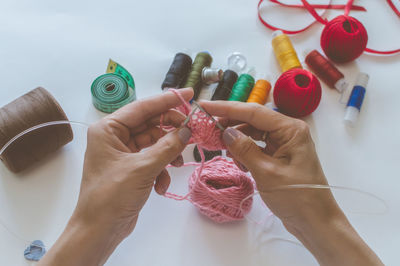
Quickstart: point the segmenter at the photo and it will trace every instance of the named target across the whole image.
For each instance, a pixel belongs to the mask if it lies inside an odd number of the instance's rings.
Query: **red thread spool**
[[[366,48],[368,40],[368,34],[361,22],[354,18],[349,16],[341,15],[327,23],[321,35],[321,47],[328,58],[337,63],[344,63],[352,61],[359,57],[363,53]]]
[[[305,61],[307,65],[320,79],[326,83],[329,87],[334,88],[341,92],[346,89],[347,85],[344,79],[344,75],[327,59],[316,50],[313,50],[306,56]]]
[[[296,118],[306,116],[312,113],[318,106],[320,102],[322,90],[321,89],[321,85],[318,79],[309,71],[302,69],[291,69],[291,70],[284,72],[277,81],[274,88],[274,101],[280,112]]]

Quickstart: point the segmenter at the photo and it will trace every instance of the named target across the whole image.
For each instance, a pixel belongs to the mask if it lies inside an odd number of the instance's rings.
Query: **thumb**
[[[191,137],[191,131],[186,126],[181,128],[170,132],[161,138],[153,145],[145,151],[143,155],[148,162],[156,169],[161,171],[163,168],[177,158],[185,148]]]
[[[267,163],[271,160],[270,156],[269,156],[262,152],[261,148],[249,137],[245,135],[241,132],[233,128],[227,128],[223,133],[223,140],[229,151],[233,157],[251,171],[255,171],[263,165]]]

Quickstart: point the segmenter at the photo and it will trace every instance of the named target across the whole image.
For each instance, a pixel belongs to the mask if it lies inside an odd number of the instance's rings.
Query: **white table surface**
[[[134,75],[138,99],[160,93],[160,85],[175,53],[187,48],[193,54],[207,49],[215,59],[213,65],[225,68],[227,55],[234,51],[239,51],[246,55],[249,65],[254,66],[259,74],[269,72],[274,82],[280,73],[270,47],[271,31],[263,27],[256,17],[256,0],[148,1],[102,1],[2,0],[0,6],[0,72],[2,76],[0,106],[34,88],[42,85],[56,97],[71,120],[92,123],[103,117],[91,104],[90,86],[95,77],[104,73],[109,57],[124,65]],[[342,122],[345,107],[338,102],[339,94],[323,85],[323,93],[320,107],[305,120],[310,124],[320,158],[330,184],[353,187],[373,193],[385,199],[390,209],[385,215],[348,214],[355,227],[387,265],[398,265],[398,249],[400,245],[400,192],[399,156],[400,140],[400,88],[398,80],[400,71],[400,55],[389,57],[363,55],[354,62],[339,67],[352,84],[358,71],[368,72],[371,77],[358,125],[353,129],[346,128]],[[106,265],[316,265],[315,261],[305,249],[286,241],[261,241],[257,234],[257,226],[247,221],[232,224],[218,225],[201,216],[190,203],[171,200],[153,194],[142,212],[134,233],[121,244],[110,258]],[[23,240],[41,239],[50,247],[61,232],[74,207],[79,190],[85,141],[83,128],[75,127],[76,133],[75,140],[32,170],[19,176],[12,175],[1,164],[0,191],[0,220]],[[367,13],[351,12],[363,22],[369,33],[369,47],[387,49],[400,47],[400,21],[383,0],[357,1],[368,9]],[[23,258],[25,243],[0,226],[0,265],[30,265]],[[312,18],[302,11],[274,8],[264,12],[274,24],[290,26],[305,24]],[[307,48],[319,48],[319,38],[322,26],[317,24],[304,33],[291,38],[299,54]],[[184,194],[188,177],[193,167],[173,171],[173,190]],[[343,196],[345,208],[353,204],[367,212],[372,208],[369,200],[359,200],[359,195],[349,193]],[[193,160],[191,146],[184,154],[187,161]],[[341,12],[329,11],[327,17],[332,18]],[[322,4],[328,0],[311,1]]]

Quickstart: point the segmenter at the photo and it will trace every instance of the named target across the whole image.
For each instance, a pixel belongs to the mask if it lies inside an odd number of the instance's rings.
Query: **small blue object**
[[[369,81],[369,75],[361,72],[358,76],[354,87],[349,98],[346,109],[344,120],[345,123],[351,126],[354,126],[358,119],[358,116],[360,112],[366,92],[366,88]]]
[[[24,254],[25,259],[32,261],[38,261],[43,257],[46,252],[46,250],[44,244],[41,240],[35,240],[25,249]]]
[[[356,85],[353,89],[350,97],[348,101],[347,106],[351,106],[356,108],[359,110],[361,110],[361,108],[364,98],[366,91],[367,90],[363,87],[362,86]]]

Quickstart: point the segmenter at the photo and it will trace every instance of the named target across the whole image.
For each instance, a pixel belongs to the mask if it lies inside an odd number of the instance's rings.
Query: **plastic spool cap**
[[[277,30],[272,33],[272,38],[276,38],[275,37],[285,34],[280,30]]]
[[[368,84],[369,80],[369,75],[365,73],[361,72],[360,72],[357,78],[357,80],[355,84],[355,86],[360,86],[364,88],[366,88]]]
[[[261,73],[260,75],[259,73],[259,78],[257,79],[262,79],[264,80],[271,81],[271,74],[269,73]]]
[[[228,56],[227,60],[228,68],[233,71],[234,71],[238,74],[239,74],[246,68],[247,64],[247,60],[245,56],[242,53],[238,52],[234,52]]]
[[[345,91],[345,89],[346,91],[349,85],[344,78],[343,78],[339,80],[335,83],[334,87],[341,93]]]
[[[345,115],[344,117],[344,121],[346,125],[351,126],[353,127],[357,121],[358,119],[359,112],[358,108],[352,106],[348,106],[346,109]]]
[[[256,71],[256,70],[254,66],[250,67],[249,67],[246,72],[247,74],[253,76],[251,77],[255,77],[257,72]]]

